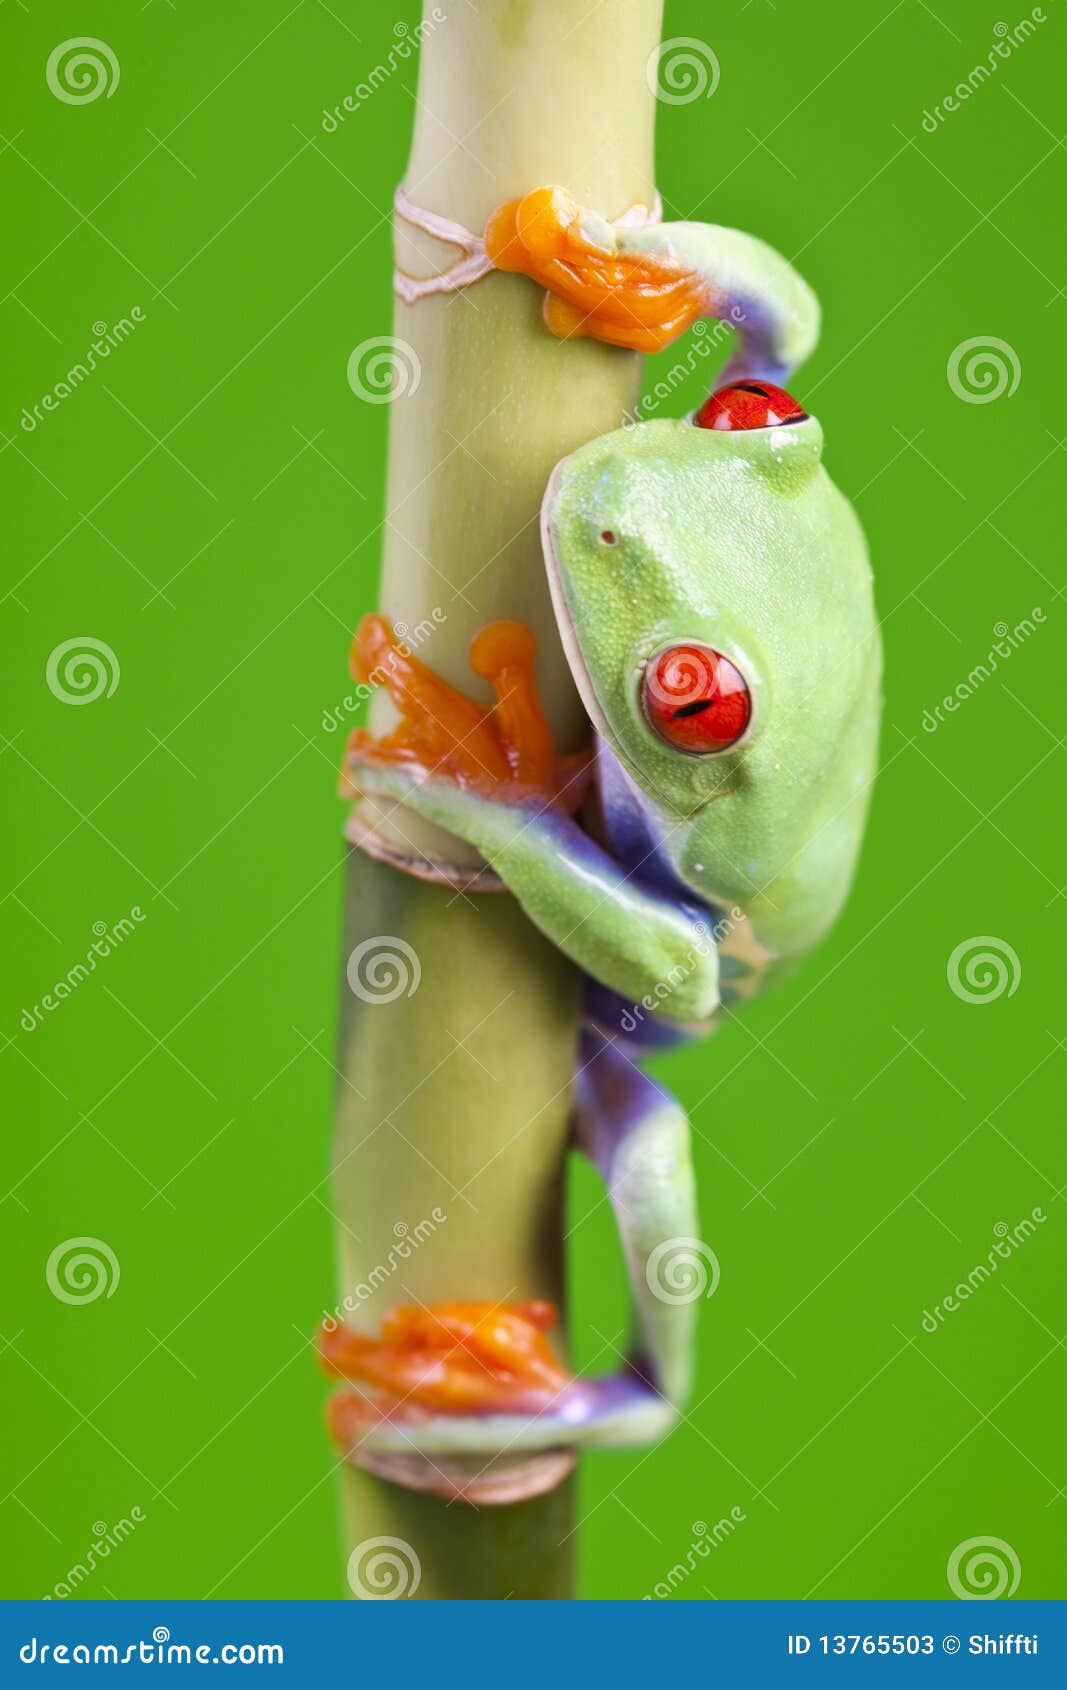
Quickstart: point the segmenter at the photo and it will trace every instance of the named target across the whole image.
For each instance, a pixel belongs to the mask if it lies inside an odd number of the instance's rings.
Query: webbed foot
[[[385,687],[402,719],[396,730],[381,737],[359,728],[350,737],[346,751],[344,795],[354,797],[379,785],[401,797],[415,785],[437,782],[476,792],[507,805],[537,799],[540,804],[575,810],[587,785],[586,756],[558,756],[537,689],[534,668],[537,641],[531,630],[517,622],[502,620],[484,626],[470,642],[469,659],[473,672],[491,683],[496,702],[486,710],[436,674],[407,650],[381,615],[364,616],[354,639],[351,662],[355,679]]]
[[[815,295],[787,260],[760,239],[739,230],[693,221],[658,223],[627,216],[613,224],[581,205],[564,189],[545,186],[502,206],[490,218],[485,231],[486,253],[497,269],[525,274],[547,289],[543,313],[548,327],[560,338],[584,335],[646,353],[662,350],[701,317],[717,318],[736,331],[737,345],[723,378],[757,377],[779,384],[813,349],[818,338],[819,310]]]
[[[585,210],[562,188],[546,186],[500,207],[490,219],[485,231],[486,249],[496,268],[524,274],[548,289],[544,309],[546,325],[560,339],[586,335],[645,354],[663,349],[707,309],[704,287],[696,271],[670,253],[627,250],[611,224]]]
[[[383,1420],[415,1426],[432,1415],[540,1414],[549,1409],[573,1380],[554,1355],[546,1334],[556,1323],[556,1311],[549,1303],[534,1301],[510,1307],[488,1302],[460,1302],[394,1307],[385,1314],[380,1339],[371,1338],[346,1326],[323,1326],[318,1349],[326,1371],[357,1388],[342,1390],[332,1399],[329,1411],[330,1429],[343,1444]]]
[[[636,1374],[589,1380],[575,1379],[556,1357],[546,1335],[555,1323],[556,1309],[541,1301],[508,1307],[490,1303],[451,1303],[390,1309],[377,1340],[330,1322],[319,1331],[319,1356],[326,1373],[345,1382],[327,1401],[326,1420],[331,1439],[343,1458],[402,1485],[479,1505],[512,1502],[552,1488],[574,1467],[575,1447],[583,1443],[628,1444],[660,1436],[674,1413]]]

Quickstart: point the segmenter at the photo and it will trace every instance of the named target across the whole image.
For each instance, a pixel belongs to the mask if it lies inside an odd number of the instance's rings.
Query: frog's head
[[[874,760],[880,690],[880,658],[866,547],[854,514],[822,468],[822,427],[778,389],[743,382],[714,396],[692,420],[644,422],[595,439],[558,465],[546,493],[542,518],[546,560],[559,629],[577,685],[594,726],[637,785],[654,817],[664,852],[679,878],[710,902],[745,909],[757,938],[776,955],[802,950],[828,926],[845,895],[860,837]]]

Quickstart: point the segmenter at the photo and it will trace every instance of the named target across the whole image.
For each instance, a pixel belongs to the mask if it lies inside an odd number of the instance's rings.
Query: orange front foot
[[[549,1303],[531,1302],[512,1307],[479,1302],[437,1304],[430,1307],[400,1306],[386,1312],[380,1339],[369,1338],[344,1326],[323,1326],[319,1338],[319,1355],[326,1372],[358,1388],[339,1391],[328,1403],[326,1420],[336,1442],[349,1447],[372,1425],[384,1418],[413,1423],[433,1415],[537,1414],[549,1408],[573,1379],[556,1358],[545,1335],[555,1323],[556,1311]]]
[[[662,350],[706,310],[702,285],[694,272],[662,255],[619,251],[615,246],[599,245],[583,232],[581,207],[564,189],[546,186],[501,206],[491,217],[485,230],[486,250],[497,269],[523,273],[546,288],[545,319],[550,330],[561,338],[585,335],[645,353]]]
[[[470,642],[469,659],[472,670],[491,684],[497,701],[487,711],[442,679],[398,642],[388,622],[379,615],[366,615],[357,629],[350,660],[356,681],[384,686],[403,719],[396,730],[381,738],[361,729],[352,734],[347,751],[354,762],[415,766],[435,776],[500,797],[538,795],[544,801],[574,809],[582,796],[585,758],[557,755],[548,721],[539,698],[534,670],[536,639],[531,630],[519,622],[499,621],[486,625]]]

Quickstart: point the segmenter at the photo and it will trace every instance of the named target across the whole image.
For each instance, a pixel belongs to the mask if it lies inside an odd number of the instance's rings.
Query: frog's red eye
[[[806,420],[807,415],[802,408],[785,390],[772,384],[759,381],[743,381],[721,388],[710,396],[693,419],[700,428],[723,430],[747,430],[782,426]]]
[[[747,729],[752,710],[751,696],[743,675],[729,659],[710,647],[695,643],[669,647],[647,662],[644,680],[644,705],[647,717],[658,734],[677,748],[696,753],[719,752],[733,745]]]

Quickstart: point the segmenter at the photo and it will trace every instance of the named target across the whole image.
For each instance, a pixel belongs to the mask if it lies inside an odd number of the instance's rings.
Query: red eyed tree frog
[[[662,1434],[682,1409],[689,1387],[695,1304],[669,1282],[670,1251],[699,1247],[687,1120],[680,1104],[635,1065],[640,1054],[708,1033],[722,1009],[762,991],[815,945],[838,914],[853,874],[874,773],[881,690],[880,648],[866,545],[854,512],[824,470],[821,424],[773,381],[815,340],[811,294],[778,256],[766,271],[746,252],[753,275],[741,290],[760,320],[737,354],[745,368],[689,419],[645,421],[591,441],[557,466],[543,498],[543,555],[560,637],[594,733],[592,759],[557,758],[533,682],[533,635],[513,622],[483,628],[470,647],[472,668],[493,685],[498,703],[487,712],[405,653],[378,616],[363,619],[353,653],[357,677],[380,676],[404,719],[388,739],[355,732],[345,762],[351,792],[389,796],[475,846],[493,874],[586,976],[585,1022],[575,1086],[574,1141],[607,1182],[634,1291],[634,1337],[626,1367],[608,1378],[573,1379],[552,1363],[544,1304],[495,1313],[481,1305],[447,1305],[436,1338],[408,1339],[402,1310],[380,1343],[343,1334],[324,1345],[326,1366],[355,1386],[336,1397],[332,1424],[340,1442],[388,1455],[463,1456],[643,1442]],[[502,209],[486,234],[490,250],[563,292],[556,332],[574,332],[568,310],[581,309],[601,337],[638,344],[619,327],[628,312],[686,322],[721,298],[721,231],[705,232],[714,263],[691,278],[676,254],[700,247],[652,230],[625,240],[660,289],[660,313],[649,310],[645,272],[618,285],[609,271],[623,237],[554,201],[522,214],[523,201]],[[600,248],[593,280],[575,276],[575,242]],[[466,1371],[448,1373],[459,1320]],[[517,261],[521,240],[538,249],[536,264]],[[552,267],[564,246],[570,268],[563,278]],[[477,1388],[466,1375],[479,1355]]]

